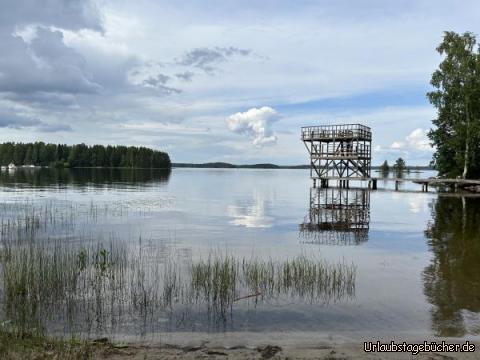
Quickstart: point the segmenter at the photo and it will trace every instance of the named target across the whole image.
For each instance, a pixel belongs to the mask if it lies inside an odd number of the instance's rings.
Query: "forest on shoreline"
[[[298,165],[279,165],[268,163],[250,164],[238,165],[229,163],[221,162],[212,162],[208,163],[173,163],[171,167],[178,168],[210,168],[233,169],[310,169],[310,164]],[[409,166],[405,165],[405,166],[402,170],[418,171],[429,170],[435,170],[434,166],[428,165]],[[382,171],[382,165],[378,165],[372,166],[372,170],[377,170]]]
[[[171,168],[171,162],[168,154],[164,152],[144,147],[124,146],[109,146],[97,145],[89,146],[85,144],[68,145],[64,144],[53,144],[41,142],[29,143],[18,143],[8,142],[0,144],[0,166],[7,166],[11,164],[18,166],[27,165],[61,167],[97,167],[130,168]]]

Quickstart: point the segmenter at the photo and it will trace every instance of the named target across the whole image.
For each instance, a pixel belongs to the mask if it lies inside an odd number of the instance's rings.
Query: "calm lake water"
[[[234,302],[227,319],[216,323],[200,310],[147,318],[126,314],[128,321],[88,329],[93,334],[146,336],[156,332],[196,331],[201,332],[311,332],[356,337],[446,337],[477,338],[480,332],[480,198],[472,195],[461,196],[436,192],[420,193],[420,185],[406,184],[397,192],[389,190],[335,189],[312,190],[308,170],[174,169],[170,172],[86,169],[66,170],[40,169],[0,173],[0,204],[3,223],[26,211],[25,207],[47,209],[57,217],[75,212],[77,218],[63,227],[60,220],[37,236],[78,246],[83,241],[125,243],[130,251],[145,249],[147,253],[158,253],[160,259],[180,261],[205,259],[212,254],[225,254],[244,259],[254,258],[279,262],[301,256],[352,265],[356,271],[354,291],[318,301],[280,296],[266,301],[241,300]],[[50,332],[67,332],[62,319],[49,323]],[[411,173],[405,177],[428,177],[433,173]],[[393,188],[394,184],[380,181],[379,187]]]

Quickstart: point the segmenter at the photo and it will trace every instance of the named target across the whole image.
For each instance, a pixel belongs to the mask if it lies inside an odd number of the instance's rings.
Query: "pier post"
[[[316,179],[313,179],[313,188],[316,188]]]
[[[377,179],[373,179],[372,182],[372,188],[373,190],[377,190]]]
[[[326,179],[320,179],[321,183],[321,188],[327,188],[328,186],[328,182],[327,184],[328,180]]]
[[[395,190],[398,191],[399,185],[399,181],[396,180],[395,183]]]

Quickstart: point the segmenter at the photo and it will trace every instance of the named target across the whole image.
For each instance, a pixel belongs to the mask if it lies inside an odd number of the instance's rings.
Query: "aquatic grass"
[[[234,257],[226,255],[221,257],[210,254],[207,260],[199,260],[198,262],[191,264],[190,268],[191,290],[193,291],[196,302],[203,302],[207,304],[208,310],[220,314],[223,318],[226,312],[232,305],[238,295],[237,289],[239,285],[239,262]]]
[[[354,289],[356,269],[353,264],[348,264],[344,261],[335,264],[331,264],[325,261],[300,255],[301,256],[278,263],[271,260],[266,260],[243,261],[242,266],[246,287],[253,293],[257,293],[264,298],[276,298],[284,296],[307,299],[312,302],[316,301],[327,302],[340,300],[344,296],[352,296],[354,293]]]
[[[146,246],[140,237],[137,245],[120,241],[112,234],[108,241],[77,231],[79,223],[86,227],[105,211],[110,211],[90,204],[86,214],[80,216],[76,205],[67,204],[61,209],[46,205],[30,208],[27,203],[0,205],[1,224],[0,239],[0,269],[2,318],[10,320],[20,332],[41,332],[60,324],[66,332],[102,333],[138,322],[155,324],[168,319],[185,323],[189,314],[207,314],[209,319],[226,321],[228,313],[232,316],[236,308],[272,302],[292,301],[323,304],[347,300],[355,295],[355,266],[344,261],[330,263],[323,259],[302,255],[284,260],[239,257],[226,253],[210,253],[206,257],[194,260],[153,247]],[[63,235],[50,238],[47,234],[55,234],[59,228],[66,229]],[[72,228],[76,228],[74,243],[69,238]]]
[[[0,240],[6,238],[10,241],[14,241],[21,242],[41,235],[52,234],[60,230],[67,231],[72,231],[81,226],[85,227],[99,222],[100,216],[104,220],[108,219],[121,218],[132,215],[147,216],[152,213],[152,208],[170,206],[173,200],[165,198],[164,203],[147,201],[144,203],[131,203],[118,201],[113,203],[97,204],[92,201],[88,203],[58,202],[48,201],[37,203],[30,201],[24,201],[0,203]]]
[[[226,254],[211,254],[204,260],[179,262],[174,259],[162,259],[158,253],[132,252],[122,243],[114,242],[76,247],[56,241],[50,244],[28,244],[11,248],[3,252],[2,261],[3,302],[6,316],[27,332],[33,328],[42,330],[51,319],[65,322],[70,330],[85,330],[102,329],[122,322],[124,317],[135,315],[145,319],[173,312],[182,307],[204,306],[207,312],[224,319],[227,313],[233,310],[234,304],[243,300],[253,298],[255,303],[290,298],[318,303],[336,302],[354,296],[356,266],[342,262],[331,264],[325,261],[301,256],[283,261],[241,258]]]
[[[100,246],[75,249],[57,241],[50,244],[45,242],[10,248],[3,248],[1,257],[3,288],[3,301],[5,312],[10,318],[15,319],[15,323],[22,328],[26,325],[30,327],[34,326],[41,330],[41,324],[63,311],[64,316],[73,319],[79,298],[87,299],[96,293],[97,300],[104,299],[107,294],[113,294],[121,285],[121,278],[126,261],[126,250],[116,246],[111,246],[108,250]]]

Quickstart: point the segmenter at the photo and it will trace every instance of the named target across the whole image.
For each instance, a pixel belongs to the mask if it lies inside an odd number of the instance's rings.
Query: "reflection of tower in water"
[[[345,188],[310,188],[310,205],[309,214],[305,217],[305,221],[300,226],[300,234],[304,239],[305,243],[331,244],[334,245],[356,245],[368,240],[369,225],[370,219],[370,193],[368,189],[358,188],[347,189]]]

